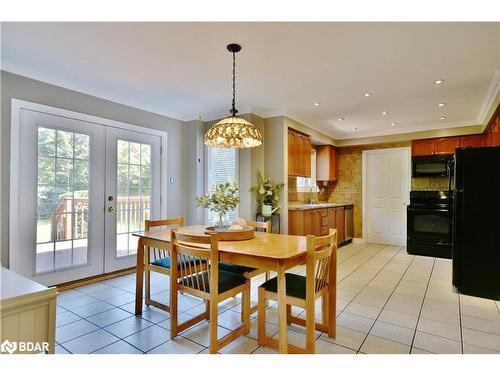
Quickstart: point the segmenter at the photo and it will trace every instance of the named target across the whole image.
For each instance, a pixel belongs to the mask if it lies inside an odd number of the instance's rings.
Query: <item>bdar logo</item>
[[[2,352],[7,352],[11,354],[15,352],[17,348],[17,343],[15,342],[10,342],[9,340],[5,340],[0,346],[1,353]]]

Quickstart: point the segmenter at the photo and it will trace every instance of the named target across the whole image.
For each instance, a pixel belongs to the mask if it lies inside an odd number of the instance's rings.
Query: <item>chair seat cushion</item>
[[[151,264],[169,269],[170,269],[171,265],[170,257],[166,257],[155,260],[155,261]],[[189,257],[189,264],[190,262],[192,267],[195,264],[206,263],[206,260],[192,257]],[[180,263],[182,262],[181,261],[179,256],[178,258],[178,267],[176,268],[180,269],[181,265],[185,265]],[[185,264],[188,265],[188,261],[184,261]]]
[[[302,299],[306,299],[306,277],[298,275],[291,273],[285,273],[286,283],[286,295]],[[260,287],[265,288],[266,291],[277,293],[277,278],[275,277],[263,283]]]
[[[229,290],[242,285],[248,280],[244,276],[229,272],[223,271],[219,271],[218,278],[218,293],[221,294]],[[204,291],[208,293],[210,292],[209,283],[209,273],[205,271],[194,277],[189,276],[185,277],[178,282],[179,284],[186,285],[192,288]]]
[[[257,270],[255,268],[243,266],[227,263],[219,263],[219,270],[230,272],[237,274],[242,275],[248,272],[253,272],[251,271]]]

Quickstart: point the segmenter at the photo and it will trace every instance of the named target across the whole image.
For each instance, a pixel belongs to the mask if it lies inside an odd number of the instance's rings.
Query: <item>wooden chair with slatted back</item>
[[[321,237],[307,235],[306,277],[290,273],[285,273],[286,285],[287,324],[296,323],[306,327],[306,349],[288,344],[289,351],[297,353],[315,353],[315,328],[328,333],[329,337],[335,337],[336,316],[335,301],[328,301],[328,288],[336,288],[336,259],[337,255],[336,234],[336,229],[329,229],[329,235]],[[265,303],[267,299],[277,300],[277,278],[273,278],[261,285],[258,290],[258,343],[263,346],[267,345],[278,348],[278,341],[266,336],[265,317]],[[322,297],[322,323],[315,323],[315,301]],[[306,319],[292,316],[291,311],[291,305],[306,308]]]
[[[171,257],[172,261],[171,278],[170,335],[172,339],[185,330],[203,320],[208,319],[210,328],[209,350],[211,354],[216,352],[245,333],[248,334],[250,330],[250,282],[245,276],[219,270],[218,234],[214,232],[209,235],[201,236],[178,233],[176,230],[172,230],[171,245]],[[218,319],[218,304],[228,298],[233,297],[242,292],[242,310],[244,314],[243,324],[238,328],[219,340],[217,339]],[[206,300],[206,311],[180,324],[178,320],[178,292],[192,295]],[[206,263],[205,269],[199,266]]]
[[[270,277],[270,273],[263,270],[260,270],[255,268],[226,263],[220,263],[220,269],[229,272],[240,274],[250,280],[252,278],[256,276],[260,275],[264,273],[266,274],[265,280],[267,281]],[[249,221],[245,221],[246,225],[253,227],[257,231],[261,231],[267,233],[271,233],[272,229],[272,223],[270,220],[266,222]],[[258,306],[257,304],[251,307],[251,313],[257,311]],[[242,320],[243,318],[243,310],[242,312]]]
[[[170,268],[171,264],[169,250],[156,248],[150,248],[144,252],[145,256],[144,266],[145,276],[145,303],[147,306],[151,305],[168,312],[170,311],[169,306],[158,301],[151,299],[151,284],[150,286],[151,276],[150,272],[155,272],[166,275],[170,275]],[[184,217],[175,217],[175,218],[156,220],[145,220],[145,231],[149,231],[153,228],[166,227],[178,227],[184,225]]]

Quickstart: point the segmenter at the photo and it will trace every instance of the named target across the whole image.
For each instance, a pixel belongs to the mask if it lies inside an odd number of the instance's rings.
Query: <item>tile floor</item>
[[[500,302],[458,294],[451,288],[451,260],[408,255],[405,248],[363,244],[352,244],[339,249],[338,265],[337,338],[333,340],[317,331],[316,348],[317,353],[344,354],[369,353],[418,354],[441,353],[500,353]],[[184,332],[174,340],[169,339],[169,314],[152,307],[145,307],[141,318],[133,314],[134,306],[135,274],[117,278],[62,292],[58,298],[56,341],[56,353],[155,353],[208,353],[208,323],[203,322]],[[259,346],[257,342],[257,318],[253,313],[251,334],[240,338],[221,350],[221,353],[277,353],[273,349]],[[219,337],[224,336],[240,324],[240,298],[232,298],[220,304]],[[199,313],[204,309],[203,301],[185,295],[180,297],[179,306],[181,321]],[[168,277],[153,274],[152,279],[152,293],[155,299],[166,302],[168,298]],[[278,328],[276,304],[271,304],[266,312],[267,335],[276,335]],[[305,342],[304,328],[291,326],[289,330],[289,342],[303,346]],[[252,297],[255,301],[260,279],[252,280]],[[294,308],[293,314],[304,315],[303,309]],[[304,267],[297,267],[293,272],[304,274]],[[317,308],[318,319],[321,310]]]

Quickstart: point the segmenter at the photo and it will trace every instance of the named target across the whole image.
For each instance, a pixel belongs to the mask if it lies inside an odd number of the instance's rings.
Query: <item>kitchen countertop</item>
[[[288,206],[289,211],[290,210],[305,210],[318,209],[325,208],[340,207],[353,205],[353,203],[315,203],[313,204],[292,204]]]

